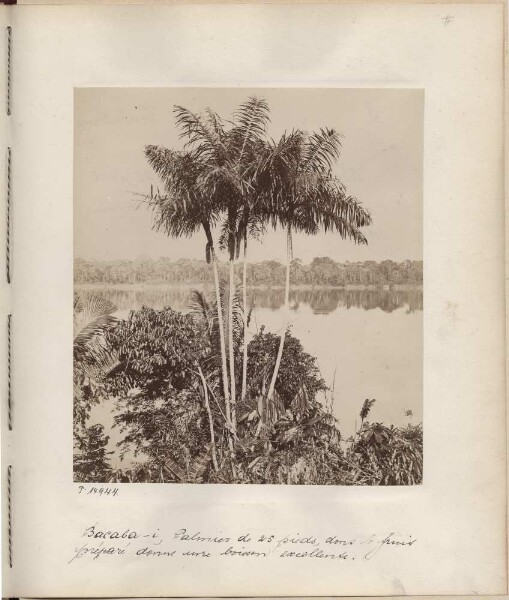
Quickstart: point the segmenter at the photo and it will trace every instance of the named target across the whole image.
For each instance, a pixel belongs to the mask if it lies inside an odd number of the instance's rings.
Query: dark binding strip
[[[8,430],[12,432],[12,400],[11,377],[11,338],[12,318],[12,314],[7,315],[7,387],[8,421]]]
[[[13,466],[9,465],[7,471],[7,501],[8,523],[8,552],[9,566],[11,569],[13,565],[12,540],[12,478],[12,467]]]
[[[6,30],[7,36],[7,67],[6,72],[7,76],[6,89],[6,105],[7,115],[10,116],[11,112],[10,104],[11,88],[11,52],[12,34],[12,30],[11,26],[7,26]],[[16,4],[16,2],[11,2],[3,0],[1,3],[8,4]]]
[[[10,244],[11,222],[11,147],[7,147],[6,164],[6,275],[7,283],[11,284],[11,259],[10,250],[11,242]]]

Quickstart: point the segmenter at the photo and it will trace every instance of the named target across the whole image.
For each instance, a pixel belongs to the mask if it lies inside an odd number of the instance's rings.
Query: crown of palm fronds
[[[203,181],[207,171],[206,167],[195,152],[191,151],[179,152],[156,146],[146,146],[145,153],[149,163],[162,180],[165,189],[164,193],[150,191],[151,195],[144,198],[152,209],[154,217],[153,228],[173,237],[189,237],[196,233],[201,227],[204,231],[207,239],[205,251],[207,262],[210,262],[210,250],[213,245],[212,230],[218,220],[221,208],[210,193]]]
[[[282,200],[281,196],[290,193],[294,180],[298,173],[298,167],[301,162],[305,135],[301,130],[294,130],[289,133],[285,132],[277,143],[272,139],[265,143],[261,152],[256,174],[260,189],[264,192],[268,199],[273,201]]]
[[[185,148],[193,150],[197,157],[206,162],[214,162],[220,165],[229,159],[229,153],[220,116],[208,108],[205,115],[195,113],[184,107],[176,105],[174,109],[175,122],[179,132],[179,137],[185,140]]]
[[[265,135],[268,124],[270,121],[270,115],[268,103],[264,99],[260,99],[255,97],[251,97],[241,105],[234,115],[234,126],[231,131],[231,136],[237,152],[237,160],[241,161],[245,156],[247,150],[252,158],[252,151],[259,147],[258,143]]]
[[[269,120],[269,107],[265,100],[252,97],[241,105],[234,115],[234,119],[231,129],[223,133],[229,156],[222,164],[210,164],[201,182],[207,186],[210,195],[219,198],[225,213],[219,241],[220,248],[228,250],[231,259],[239,257],[242,240],[246,242],[249,235],[256,235],[263,227],[261,217],[257,209],[259,202],[256,178],[260,154],[264,146],[263,140]]]
[[[366,238],[359,229],[371,223],[371,214],[355,198],[347,195],[345,188],[337,178],[332,175],[331,168],[334,162],[338,158],[341,145],[339,134],[333,129],[322,129],[318,132],[308,135],[299,130],[283,135],[278,144],[272,141],[268,143],[261,159],[258,175],[260,186],[264,189],[262,206],[263,220],[270,223],[275,228],[279,226],[286,227],[309,234],[316,234],[321,228],[325,231],[336,231],[343,238],[349,238],[360,244],[367,244]]]
[[[161,179],[164,185],[165,193],[152,193],[148,199],[150,205],[156,214],[155,228],[164,230],[170,235],[178,236],[183,235],[192,235],[204,221],[213,223],[217,219],[218,211],[202,184],[202,177],[207,169],[196,154],[190,151],[179,152],[156,146],[146,146],[145,153],[149,163]]]

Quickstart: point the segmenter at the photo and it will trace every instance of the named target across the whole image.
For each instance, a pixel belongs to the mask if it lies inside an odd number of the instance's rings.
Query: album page
[[[3,424],[3,468],[9,483],[4,506],[3,595],[19,597],[485,595],[507,593],[503,120],[503,4],[365,4],[314,5],[18,6],[8,10],[11,31],[10,112],[5,131],[10,149],[10,408]]]

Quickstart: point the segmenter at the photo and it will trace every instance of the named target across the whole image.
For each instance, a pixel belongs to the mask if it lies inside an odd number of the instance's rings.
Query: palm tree
[[[238,259],[240,245],[243,241],[243,258],[242,281],[243,307],[243,357],[242,370],[241,401],[245,400],[247,391],[248,333],[247,282],[247,253],[249,237],[258,237],[263,229],[263,216],[259,209],[260,191],[257,187],[256,177],[267,126],[270,120],[268,104],[265,100],[251,97],[239,107],[235,115],[236,124],[231,133],[238,154],[236,164],[241,180],[249,183],[241,188],[244,192],[241,196],[241,213],[237,227],[236,242],[236,251]]]
[[[348,238],[359,244],[367,244],[367,240],[359,228],[369,225],[371,221],[370,213],[354,198],[347,195],[344,187],[332,173],[332,165],[338,157],[341,145],[339,134],[333,129],[321,129],[309,136],[298,130],[283,135],[278,143],[272,142],[268,144],[261,169],[261,176],[265,181],[268,194],[265,198],[266,217],[274,227],[281,226],[286,229],[287,239],[287,257],[285,287],[285,311],[288,315],[289,307],[290,268],[293,256],[293,246],[292,233],[297,231],[315,235],[320,229],[326,232],[330,230],[336,231],[343,239]],[[273,397],[283,351],[286,332],[286,326],[281,336],[273,373],[267,396],[269,402]]]
[[[189,237],[202,227],[206,238],[205,254],[207,262],[213,267],[220,346],[222,379],[226,413],[228,424],[231,428],[231,413],[226,352],[225,335],[217,260],[212,233],[212,229],[218,218],[219,210],[211,197],[204,194],[200,181],[204,168],[203,161],[205,153],[197,151],[187,151],[179,152],[155,146],[146,146],[145,151],[146,156],[154,171],[161,177],[165,187],[165,194],[151,192],[149,200],[155,214],[154,227],[173,237],[185,236]]]
[[[228,328],[230,391],[232,426],[236,430],[236,386],[233,329],[233,309],[235,290],[235,261],[239,258],[241,242],[244,242],[243,297],[244,307],[244,340],[242,386],[242,399],[246,393],[247,353],[247,248],[248,236],[257,230],[256,223],[256,196],[253,179],[258,170],[257,163],[260,157],[260,150],[269,118],[268,104],[262,99],[250,98],[236,111],[232,125],[227,129],[218,115],[208,108],[203,115],[198,115],[183,107],[175,107],[176,118],[182,137],[187,138],[186,147],[193,149],[203,161],[204,169],[199,178],[199,184],[208,196],[214,199],[215,204],[224,216],[219,244],[221,248],[227,251],[229,259],[229,283]]]

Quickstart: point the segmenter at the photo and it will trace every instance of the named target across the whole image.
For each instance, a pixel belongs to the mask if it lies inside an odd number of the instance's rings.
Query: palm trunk
[[[198,371],[202,384],[204,395],[204,402],[208,417],[209,423],[210,436],[212,452],[212,460],[215,472],[218,472],[219,468],[218,467],[216,451],[216,446],[214,429],[212,413],[210,407],[207,383],[203,374],[202,370],[198,365]]]
[[[289,319],[289,300],[290,278],[290,271],[292,256],[292,240],[291,225],[289,225],[287,232],[287,261],[286,270],[285,293],[285,308],[286,322],[284,325],[284,330],[281,335],[276,361],[267,397],[269,403],[272,399],[273,395],[282,357],[284,345]]]
[[[236,392],[234,356],[233,314],[233,310],[234,294],[235,290],[234,285],[234,259],[230,257],[229,288],[228,327],[229,357],[230,375],[230,386],[231,418],[232,431],[236,433]]]
[[[244,401],[246,396],[247,386],[247,380],[248,346],[248,323],[247,300],[247,235],[244,240],[243,272],[243,347],[243,360],[242,381],[241,400]]]
[[[218,321],[220,342],[222,373],[223,390],[225,401],[226,416],[229,426],[231,423],[231,415],[230,398],[228,386],[228,376],[227,361],[225,337],[225,333],[221,300],[219,279],[217,261],[214,248],[211,248],[211,255],[213,266],[216,300]]]

